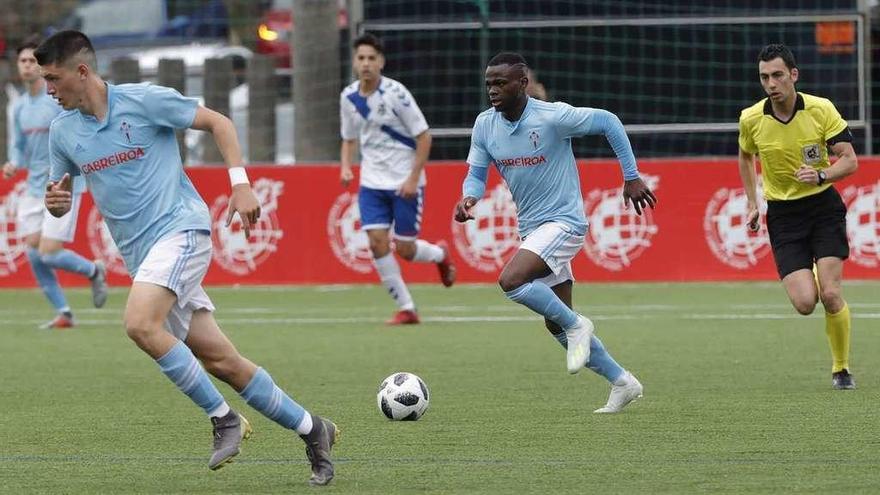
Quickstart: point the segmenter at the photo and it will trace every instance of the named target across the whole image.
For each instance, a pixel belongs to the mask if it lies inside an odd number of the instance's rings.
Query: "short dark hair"
[[[515,66],[518,65],[522,65],[524,69],[528,68],[528,65],[524,57],[518,53],[512,52],[502,52],[497,54],[489,60],[488,66],[509,65]]]
[[[363,45],[367,45],[373,47],[379,54],[384,54],[384,50],[383,45],[380,39],[376,36],[370,33],[364,33],[353,40],[352,44],[352,48],[357,50],[359,46]]]
[[[41,39],[37,33],[28,37],[19,44],[16,49],[16,55],[20,55],[23,50],[29,49],[36,50],[40,43]]]
[[[761,50],[758,58],[760,63],[761,61],[768,62],[777,58],[781,58],[789,70],[797,68],[797,65],[794,56],[790,49],[783,44],[769,44]]]
[[[63,64],[81,53],[85,53],[90,63],[94,64],[95,58],[95,52],[90,40],[84,33],[73,30],[64,30],[54,34],[40,44],[35,51],[35,57],[40,65],[55,64]]]

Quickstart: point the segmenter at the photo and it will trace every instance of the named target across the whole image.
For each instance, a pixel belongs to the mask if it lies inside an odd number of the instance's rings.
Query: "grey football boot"
[[[313,486],[328,484],[334,476],[334,466],[330,457],[330,453],[337,439],[339,431],[335,424],[331,421],[312,414],[313,428],[309,434],[300,436],[306,444],[306,453],[311,465],[311,475],[308,483]]]
[[[245,418],[231,409],[228,414],[219,418],[212,417],[211,421],[213,425],[213,452],[209,462],[209,468],[212,470],[217,470],[232,462],[233,458],[239,454],[242,441],[250,437],[252,433],[252,429],[249,423]]]
[[[99,260],[95,260],[95,274],[88,280],[90,280],[93,304],[96,308],[101,308],[106,302],[108,295],[108,287],[106,279],[106,267],[103,261]]]

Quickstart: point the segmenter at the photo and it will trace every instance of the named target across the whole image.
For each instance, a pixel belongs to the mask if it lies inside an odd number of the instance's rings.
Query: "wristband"
[[[240,184],[250,184],[245,168],[242,166],[235,167],[228,168],[228,172],[231,184],[233,187]]]

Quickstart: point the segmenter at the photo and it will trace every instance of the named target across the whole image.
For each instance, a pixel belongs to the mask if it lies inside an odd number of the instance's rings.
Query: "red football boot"
[[[55,329],[62,330],[69,329],[74,327],[74,323],[73,319],[63,314],[58,314],[54,319],[40,326],[40,328],[45,329]]]
[[[417,324],[420,322],[418,316],[416,312],[412,310],[401,310],[396,313],[391,319],[386,322],[387,325],[400,325]]]
[[[451,287],[454,283],[456,279],[456,268],[451,257],[447,242],[444,239],[436,243],[444,252],[444,257],[442,261],[437,264],[441,282],[446,287]]]

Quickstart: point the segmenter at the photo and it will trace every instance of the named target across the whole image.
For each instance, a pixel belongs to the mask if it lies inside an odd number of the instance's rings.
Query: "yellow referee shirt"
[[[774,116],[769,98],[764,99],[742,111],[739,122],[739,147],[746,152],[759,155],[764,195],[766,200],[792,200],[819,193],[831,186],[829,182],[821,186],[797,181],[795,174],[802,164],[821,170],[829,167],[828,146],[842,141],[851,142],[853,138],[845,122],[830,100],[802,93],[797,93],[795,112],[789,121],[783,123]]]

